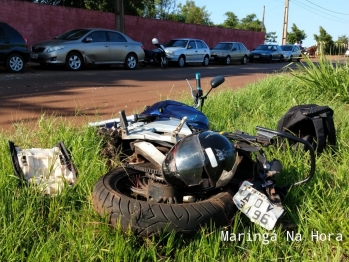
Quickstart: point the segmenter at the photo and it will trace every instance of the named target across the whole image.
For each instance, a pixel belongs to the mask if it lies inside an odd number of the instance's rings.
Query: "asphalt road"
[[[80,124],[89,121],[102,120],[117,116],[120,110],[126,110],[126,115],[141,111],[145,106],[164,99],[174,99],[184,92],[190,97],[189,89],[186,79],[195,87],[195,73],[201,73],[201,84],[204,91],[208,91],[210,79],[218,75],[223,75],[226,80],[219,88],[238,88],[279,71],[289,63],[247,63],[246,65],[232,64],[228,66],[218,65],[210,65],[206,67],[199,65],[191,65],[181,68],[174,66],[163,69],[151,66],[134,70],[127,70],[122,67],[113,66],[109,68],[90,67],[81,71],[76,72],[66,71],[64,67],[42,68],[38,66],[29,64],[23,73],[12,74],[0,68],[0,129],[11,130],[16,122],[37,123],[37,119],[44,113],[48,115],[64,116],[70,121],[75,121]]]

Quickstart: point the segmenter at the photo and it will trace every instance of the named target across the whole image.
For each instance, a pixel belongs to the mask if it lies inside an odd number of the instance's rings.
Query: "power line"
[[[291,0],[293,3],[306,10],[317,15],[333,21],[339,22],[344,23],[342,22],[349,23],[349,20],[345,20],[341,18],[335,17],[332,15],[330,15],[321,11],[317,10],[315,11],[318,11],[330,16],[331,16],[337,19],[342,19],[340,20],[336,20],[322,15],[315,12],[311,9],[308,9],[303,6],[301,6],[305,4],[302,3],[297,2],[299,1]],[[310,8],[312,8],[307,5],[304,6],[306,6]],[[299,4],[303,4],[301,5]]]
[[[306,0],[308,2],[318,7],[327,11],[339,14],[344,15],[349,15],[349,14],[342,13],[330,10],[322,7],[316,4],[311,2],[312,1]]]

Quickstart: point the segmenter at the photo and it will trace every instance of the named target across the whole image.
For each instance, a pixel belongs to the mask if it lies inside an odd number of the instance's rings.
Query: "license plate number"
[[[265,194],[262,193],[253,188],[253,184],[245,180],[240,187],[238,192],[234,195],[233,200],[238,209],[246,215],[253,222],[269,230],[273,229],[279,217],[283,214],[284,210],[283,208],[272,203]]]
[[[38,57],[38,54],[30,54],[30,58],[35,59],[39,58]]]
[[[259,58],[259,56],[254,56],[254,58]]]

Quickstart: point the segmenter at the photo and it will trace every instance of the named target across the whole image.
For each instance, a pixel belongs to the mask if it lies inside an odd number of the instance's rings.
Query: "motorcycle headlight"
[[[64,46],[53,46],[49,47],[46,51],[47,53],[52,52],[63,49],[64,48],[66,47]]]

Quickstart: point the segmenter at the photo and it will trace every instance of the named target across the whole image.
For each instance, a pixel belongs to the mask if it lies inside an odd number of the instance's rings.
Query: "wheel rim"
[[[9,66],[11,70],[16,71],[16,72],[21,71],[24,65],[23,61],[20,57],[16,56],[14,56],[10,59],[9,64]]]
[[[207,56],[204,58],[204,64],[206,67],[209,63],[209,60]]]
[[[247,59],[245,55],[243,58],[243,64],[246,64],[247,63]]]
[[[182,57],[180,58],[179,59],[179,66],[182,67],[184,66],[185,62],[183,57]]]
[[[69,61],[69,67],[74,70],[76,70],[80,68],[81,66],[81,61],[79,57],[80,56],[75,55],[71,55],[73,56],[70,56]]]
[[[135,57],[133,56],[129,56],[127,60],[127,63],[128,67],[132,69],[136,67],[136,62],[137,64]]]

